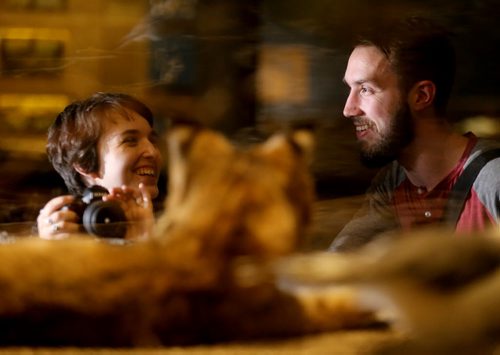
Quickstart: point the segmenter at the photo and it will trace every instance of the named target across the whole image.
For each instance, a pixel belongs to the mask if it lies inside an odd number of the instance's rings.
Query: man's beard
[[[409,107],[405,102],[395,115],[391,124],[386,132],[382,134],[379,142],[372,146],[365,148],[361,147],[361,161],[367,168],[380,168],[398,158],[401,150],[412,142],[415,134]]]

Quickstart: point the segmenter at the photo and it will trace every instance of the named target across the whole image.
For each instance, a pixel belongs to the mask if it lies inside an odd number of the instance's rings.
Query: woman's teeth
[[[153,176],[155,175],[155,173],[154,169],[150,168],[140,168],[136,170],[136,172],[138,175]]]

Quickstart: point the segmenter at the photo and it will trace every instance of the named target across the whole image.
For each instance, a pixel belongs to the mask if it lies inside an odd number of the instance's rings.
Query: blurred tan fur
[[[127,245],[117,245],[78,235],[63,241],[44,241],[36,238],[20,240],[0,246],[0,343],[4,345],[103,346],[152,346],[174,344],[200,343],[297,335],[367,325],[374,321],[373,314],[357,307],[352,289],[345,287],[323,287],[319,289],[289,285],[280,282],[272,272],[270,265],[294,252],[299,245],[309,222],[313,197],[313,185],[308,166],[314,143],[311,132],[304,130],[293,130],[285,134],[277,134],[264,143],[247,149],[236,149],[221,135],[203,128],[189,125],[178,125],[171,129],[168,137],[169,163],[169,194],[164,215],[158,221],[152,241]]]
[[[288,283],[320,287],[333,284],[350,286],[357,290],[356,295],[359,306],[376,312],[390,323],[396,331],[404,335],[407,340],[379,349],[383,354],[487,354],[499,349],[500,323],[500,235],[497,229],[471,235],[454,235],[449,230],[440,228],[426,228],[412,233],[399,235],[397,239],[376,242],[359,251],[344,254],[314,253],[286,258],[276,262],[276,273]]]

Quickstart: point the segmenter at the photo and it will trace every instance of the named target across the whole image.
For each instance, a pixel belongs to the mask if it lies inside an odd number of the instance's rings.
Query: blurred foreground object
[[[499,348],[500,311],[500,251],[499,230],[492,230],[486,234],[458,237],[440,229],[423,229],[391,242],[380,241],[354,253],[346,254],[318,253],[287,258],[279,262],[277,270],[284,282],[299,285],[320,286],[335,284],[349,285],[356,288],[360,307],[371,309],[390,322],[397,331],[405,335],[405,340],[380,349],[383,354],[488,354]]]
[[[119,246],[79,236],[60,241],[49,241],[25,238],[0,246],[0,283],[2,287],[2,301],[0,305],[0,341],[1,345],[44,346],[121,347],[200,343],[296,335],[370,325],[375,321],[373,314],[357,307],[352,290],[345,287],[328,287],[320,290],[290,287],[277,283],[270,264],[296,250],[310,219],[313,185],[307,168],[314,144],[311,132],[304,129],[291,130],[286,134],[276,134],[264,143],[244,150],[235,148],[221,135],[197,126],[183,124],[172,127],[168,138],[169,160],[169,196],[166,202],[166,211],[157,224],[154,238],[146,242]]]

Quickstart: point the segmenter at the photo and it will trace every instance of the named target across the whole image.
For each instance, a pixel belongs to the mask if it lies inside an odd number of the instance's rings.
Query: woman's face
[[[108,112],[103,124],[102,131],[97,147],[99,158],[99,170],[93,177],[93,183],[103,186],[108,189],[125,185],[137,188],[140,183],[144,184],[153,199],[158,196],[158,182],[161,165],[161,158],[157,143],[158,139],[157,134],[144,118],[135,112],[127,110],[127,117],[115,110]]]

